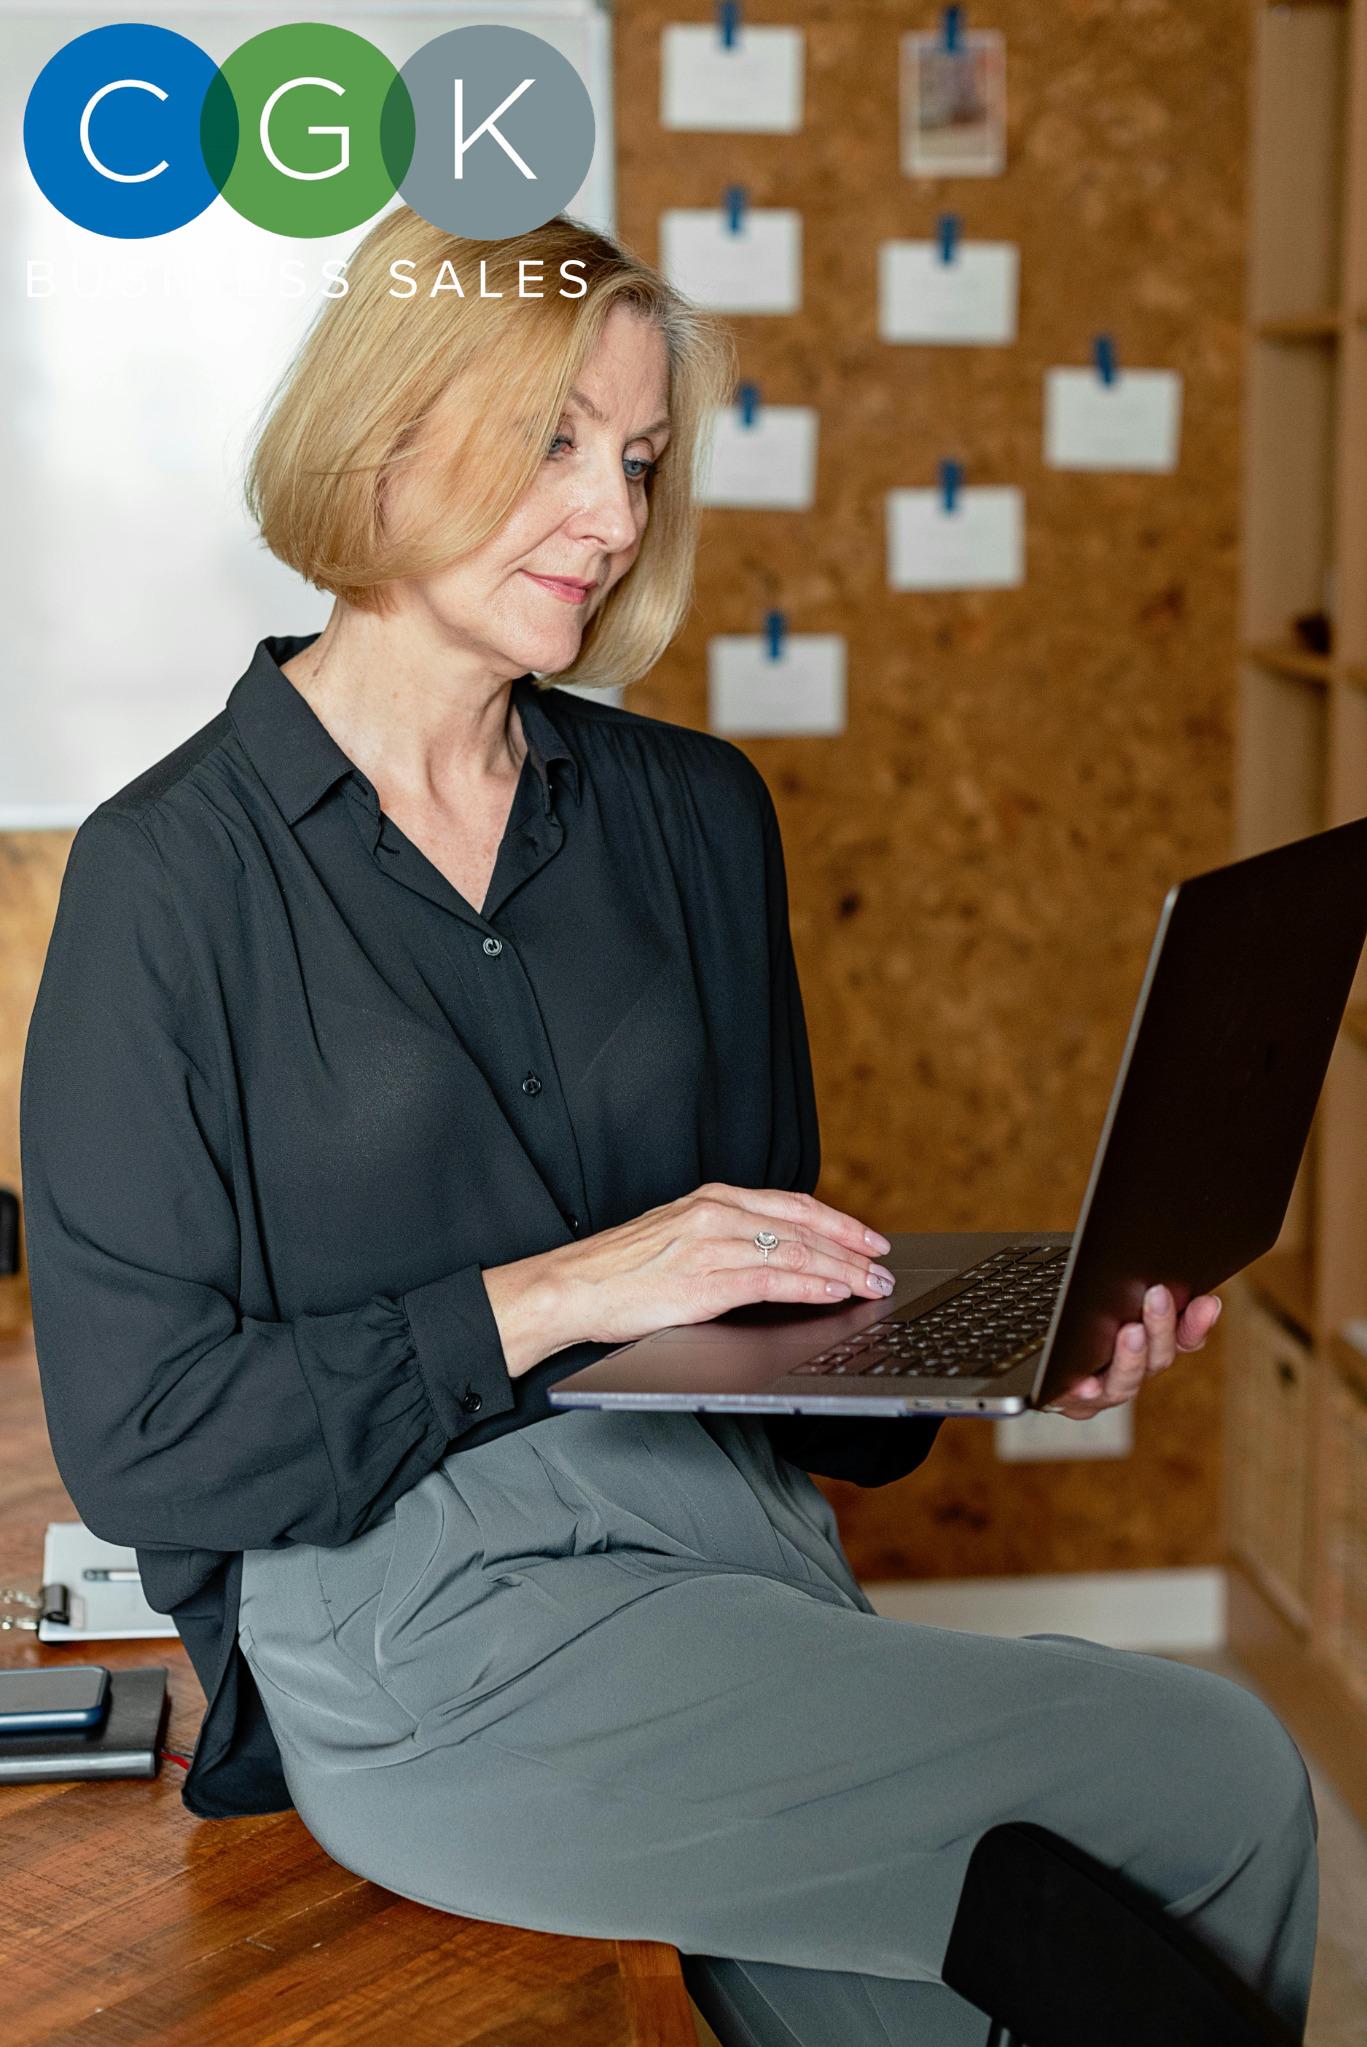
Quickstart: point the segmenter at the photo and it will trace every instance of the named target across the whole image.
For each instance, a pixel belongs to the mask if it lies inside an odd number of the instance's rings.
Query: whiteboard
[[[336,238],[297,240],[258,229],[220,200],[174,234],[121,243],[71,224],[37,189],[22,153],[22,115],[30,86],[45,62],[70,39],[129,11],[58,0],[0,1],[1,271],[8,287],[0,301],[0,479],[0,830],[76,826],[97,805],[215,716],[264,635],[321,630],[333,603],[264,550],[241,503],[241,476],[252,425],[317,309],[324,263],[344,258],[369,224]],[[324,16],[365,36],[400,66],[429,39],[466,21],[503,21],[539,35],[570,59],[590,92],[598,125],[594,162],[568,213],[611,233],[614,208],[610,24],[597,0],[501,0],[490,8],[448,0],[389,6],[330,0]],[[263,29],[311,17],[298,7],[159,0],[154,19],[191,37],[218,61]]]

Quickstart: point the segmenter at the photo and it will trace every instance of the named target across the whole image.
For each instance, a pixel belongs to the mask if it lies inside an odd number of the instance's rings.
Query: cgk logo
[[[245,42],[220,66],[186,36],[149,24],[104,25],[74,39],[52,57],[31,88],[24,116],[24,146],[32,176],[51,203],[74,223],[104,236],[131,239],[165,234],[196,218],[218,194],[257,226],[287,237],[321,237],[346,232],[379,212],[396,192],[418,213],[446,232],[475,239],[502,239],[540,226],[569,204],[593,161],[595,122],[588,91],[568,60],[543,39],[520,29],[480,24],[451,30],[424,45],[399,70],[368,40],[341,26],[307,22],[269,29]]]

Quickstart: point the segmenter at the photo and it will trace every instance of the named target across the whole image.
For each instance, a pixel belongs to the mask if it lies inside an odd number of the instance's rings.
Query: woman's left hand
[[[1056,1402],[1049,1403],[1045,1411],[1061,1413],[1072,1419],[1085,1420],[1108,1408],[1132,1401],[1147,1378],[1167,1369],[1178,1351],[1198,1351],[1204,1344],[1223,1307],[1218,1296],[1207,1294],[1192,1297],[1178,1320],[1170,1291],[1161,1284],[1150,1287],[1144,1297],[1142,1322],[1127,1322],[1120,1327],[1110,1362],[1103,1370],[1085,1377]]]

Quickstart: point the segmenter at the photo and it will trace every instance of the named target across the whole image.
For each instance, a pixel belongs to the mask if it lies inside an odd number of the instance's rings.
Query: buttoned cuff
[[[450,1441],[492,1416],[512,1410],[516,1397],[480,1266],[471,1265],[399,1296],[409,1323],[417,1363],[433,1408]]]

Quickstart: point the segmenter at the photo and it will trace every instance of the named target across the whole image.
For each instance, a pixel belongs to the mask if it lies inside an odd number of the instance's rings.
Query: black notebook
[[[80,1779],[88,1777],[153,1777],[157,1772],[161,1739],[168,1709],[167,1670],[161,1666],[110,1669],[108,1707],[100,1725],[89,1730],[69,1729],[55,1731],[0,1734],[0,1782]]]

